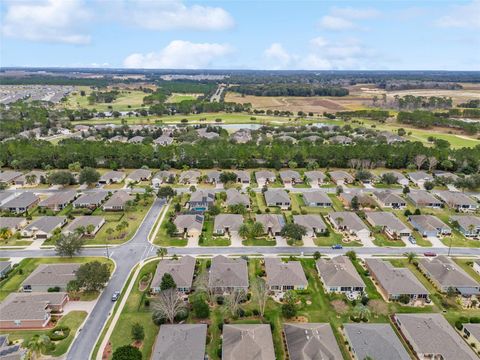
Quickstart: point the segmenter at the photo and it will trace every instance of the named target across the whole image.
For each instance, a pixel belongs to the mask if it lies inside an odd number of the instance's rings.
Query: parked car
[[[339,244],[334,244],[336,245],[332,245],[331,248],[334,249],[343,249],[343,246]]]
[[[424,255],[426,257],[435,257],[437,254],[433,252],[425,252]]]
[[[119,291],[115,291],[112,296],[111,300],[113,301],[117,301],[120,295],[120,292]]]

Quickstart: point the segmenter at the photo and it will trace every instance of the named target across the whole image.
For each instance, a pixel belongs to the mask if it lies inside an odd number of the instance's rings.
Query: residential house
[[[303,199],[306,206],[313,207],[331,207],[332,205],[332,201],[328,195],[325,192],[321,191],[311,191],[307,192],[303,192]]]
[[[357,214],[353,212],[348,212],[344,211],[342,212],[333,212],[328,214],[327,217],[335,229],[345,231],[358,237],[370,237],[370,231]]]
[[[192,257],[187,255],[176,259],[165,259],[160,261],[157,266],[151,285],[151,293],[157,293],[161,291],[160,287],[163,276],[167,273],[171,275],[177,287],[177,291],[184,293],[187,293],[191,291],[193,282],[196,260]]]
[[[462,330],[465,338],[468,343],[471,344],[474,349],[480,349],[480,324],[476,323],[465,323]]]
[[[323,172],[319,171],[308,171],[304,174],[310,185],[312,186],[314,185],[319,186],[323,185],[326,179],[326,175]]]
[[[307,141],[313,143],[318,142],[316,141],[321,141],[323,144],[323,140],[320,136],[316,135],[311,135],[309,136],[304,137],[300,140],[305,141]]]
[[[119,171],[109,171],[101,176],[99,180],[99,184],[105,184],[120,183],[124,180],[126,176],[125,172]]]
[[[397,300],[403,296],[408,296],[412,302],[419,299],[427,300],[429,292],[408,268],[401,268],[395,267],[388,261],[372,258],[365,259],[366,266],[369,271],[372,278],[377,285],[383,297],[387,300]]]
[[[297,139],[294,138],[294,137],[287,135],[283,135],[276,137],[275,140],[290,143],[295,144],[297,143]]]
[[[403,198],[396,194],[390,191],[386,190],[387,191],[374,191],[373,194],[376,199],[381,207],[385,208],[400,209],[404,209],[406,206],[406,202]]]
[[[236,181],[243,184],[250,184],[250,174],[248,171],[242,170],[235,170],[231,172],[235,173],[237,175],[237,179]]]
[[[52,312],[62,312],[65,305],[69,300],[67,292],[43,292],[41,293],[10,293],[0,304],[0,329],[20,329],[24,328],[28,329],[45,328],[50,321]]]
[[[12,268],[12,264],[11,261],[0,261],[0,279],[3,279],[8,273]]]
[[[109,142],[117,142],[126,143],[128,140],[128,138],[124,136],[118,135],[116,135],[109,139]]]
[[[282,170],[279,174],[283,184],[287,186],[291,186],[302,182],[302,178],[298,172],[293,170]]]
[[[68,282],[76,279],[76,273],[81,265],[77,263],[64,263],[60,264],[40,264],[21,284],[23,292],[47,292],[51,289],[56,288],[61,289],[58,291],[66,291]]]
[[[435,216],[431,215],[412,215],[408,217],[408,218],[414,228],[424,237],[437,237],[451,234],[451,228],[442,221]]]
[[[442,206],[442,202],[435,197],[430,193],[424,190],[411,190],[407,195],[410,200],[411,200],[415,207],[419,208],[420,207],[441,208]]]
[[[435,170],[437,171],[433,171],[434,178],[439,178],[442,182],[446,184],[453,183],[459,179],[461,178],[457,175],[453,173],[445,171]]]
[[[133,201],[134,197],[125,191],[121,190],[120,190],[118,191],[117,191],[104,203],[102,207],[104,211],[123,211],[125,208],[126,203],[129,201]]]
[[[343,360],[342,354],[336,340],[335,336],[329,323],[285,323],[283,329],[289,360],[312,360],[316,359]]]
[[[207,211],[214,204],[215,200],[215,194],[213,191],[203,190],[197,190],[192,193],[188,202],[188,208],[191,210],[201,212]]]
[[[216,132],[212,131],[208,131],[208,129],[206,128],[201,128],[196,130],[197,134],[198,132],[199,137],[210,140],[214,139],[219,138],[219,134]]]
[[[271,236],[279,236],[285,224],[285,220],[283,215],[277,214],[255,214],[256,221],[262,224],[264,229],[264,233]]]
[[[204,218],[202,215],[195,215],[189,214],[191,215],[177,215],[173,222],[177,229],[177,233],[181,235],[192,236],[198,236],[201,234],[203,226]]]
[[[435,193],[441,200],[445,202],[447,206],[459,211],[474,211],[478,209],[478,204],[473,200],[469,197],[463,193],[454,191],[442,190],[444,191],[436,191]]]
[[[214,228],[213,232],[217,235],[232,235],[232,233],[237,233],[242,224],[244,220],[242,215],[238,214],[220,214],[215,217],[214,224]]]
[[[408,141],[408,140],[401,136],[397,134],[392,133],[387,131],[383,131],[378,133],[379,136],[384,137],[387,143],[387,144],[391,144],[404,142]]]
[[[48,239],[52,237],[55,229],[60,229],[66,224],[67,220],[67,216],[44,216],[36,219],[27,226],[21,231],[22,237],[25,237],[37,239]]]
[[[189,170],[187,171],[183,171],[180,175],[179,179],[179,183],[186,185],[196,185],[201,174],[199,171],[193,170]]]
[[[206,359],[207,326],[206,324],[162,324],[156,339],[152,354],[150,358],[152,360],[202,360]]]
[[[148,169],[137,169],[132,172],[125,178],[125,182],[128,183],[132,182],[137,183],[143,181],[148,181],[151,179],[152,175],[152,171]]]
[[[27,225],[27,221],[26,218],[22,217],[0,217],[0,229],[4,229],[5,228],[9,230],[11,234],[13,234]]]
[[[402,185],[403,186],[408,186],[409,184],[409,180],[400,172],[392,170],[390,170],[381,173],[379,178],[385,174],[392,174],[396,179],[398,184]]]
[[[352,208],[352,200],[356,197],[358,204],[359,208],[375,208],[377,204],[376,203],[373,197],[371,197],[367,192],[361,191],[355,191],[343,192],[338,195],[339,198],[346,208]]]
[[[330,143],[335,144],[337,144],[348,145],[352,143],[352,138],[345,136],[341,135],[337,135],[329,138]]]
[[[220,177],[221,173],[220,171],[216,170],[211,170],[206,172],[206,182],[212,184],[216,184],[214,185],[221,183]]]
[[[273,183],[276,181],[276,177],[274,173],[270,171],[266,170],[262,170],[260,171],[256,171],[255,174],[255,178],[258,185],[260,187]]]
[[[290,290],[303,290],[307,288],[308,282],[300,262],[298,261],[293,261],[283,262],[280,258],[265,257],[266,283],[268,287],[271,291],[280,291],[284,292]]]
[[[394,320],[403,336],[411,347],[416,358],[423,359],[462,360],[471,360],[478,359],[478,356],[471,350],[467,344],[445,319],[442,314],[435,313],[421,314],[417,313],[415,314],[394,314]]]
[[[135,136],[131,138],[128,141],[128,143],[134,144],[138,144],[143,143],[143,142],[145,138],[146,137],[140,136]]]
[[[67,206],[74,201],[77,195],[77,191],[72,190],[57,192],[45,199],[39,202],[38,206],[50,209],[54,211],[60,211],[67,207]]]
[[[278,207],[282,209],[287,209],[291,206],[291,202],[288,193],[284,190],[278,189],[272,190],[274,189],[270,189],[264,192],[265,201],[267,206]]]
[[[420,188],[424,187],[425,182],[433,182],[434,179],[432,175],[429,174],[424,171],[414,171],[416,172],[411,172],[407,174],[411,181]]]
[[[295,224],[303,226],[306,230],[306,237],[314,237],[319,234],[325,233],[327,231],[327,227],[320,215],[316,214],[308,214],[306,215],[293,215],[293,221]]]
[[[276,359],[270,324],[226,324],[223,326],[222,343],[222,360],[274,360]]]
[[[227,197],[225,202],[225,206],[244,205],[246,209],[250,208],[250,199],[248,195],[240,192],[238,190],[234,189],[228,189],[226,192]]]
[[[242,143],[246,143],[252,140],[252,137],[251,130],[249,129],[242,128],[233,133],[230,137],[231,139],[237,143],[244,144]]]
[[[410,360],[411,358],[392,328],[388,323],[383,324],[379,323],[369,323],[361,324],[349,323],[344,325],[344,332],[353,356],[355,360],[375,359],[396,360]]]
[[[249,281],[248,277],[247,262],[241,258],[228,258],[222,255],[214,256],[211,262],[211,266],[209,272],[209,278],[208,287],[219,293],[222,293],[236,291],[248,291]]]
[[[105,223],[105,219],[101,216],[81,216],[76,218],[70,223],[65,227],[62,233],[69,234],[73,233],[79,229],[84,229],[86,235],[90,236],[94,236],[100,229]],[[92,231],[88,232],[88,229],[93,226]]]
[[[469,296],[473,294],[480,294],[480,284],[471,277],[458,265],[451,259],[443,255],[430,259],[423,258],[418,260],[419,268],[433,283],[439,290],[446,293],[451,288],[465,296]]]
[[[165,135],[161,135],[160,137],[156,138],[153,142],[155,145],[160,146],[167,146],[172,144],[174,140],[173,137],[172,137]]]
[[[46,172],[37,170],[33,170],[14,179],[14,185],[23,187],[28,186],[35,186],[41,183],[41,181],[46,179],[48,177],[47,176]]]
[[[108,192],[103,190],[98,190],[100,191],[97,191],[86,193],[80,196],[80,197],[73,201],[73,207],[76,208],[85,208],[94,209],[100,206],[105,199],[107,198],[108,194]]]
[[[0,191],[0,208],[2,208],[5,203],[6,203],[17,196],[17,194],[15,193],[4,191]]]
[[[39,203],[40,199],[37,195],[31,192],[23,192],[16,196],[10,200],[6,202],[1,206],[2,210],[12,212],[17,214],[21,214],[36,206]]]
[[[471,215],[463,215],[461,216],[451,216],[450,219],[453,222],[457,222],[459,230],[464,236],[469,237],[480,237],[480,217],[475,216]]]
[[[23,175],[21,172],[15,171],[5,170],[7,171],[0,172],[0,184],[9,185],[13,185],[15,180]]]
[[[0,335],[0,358],[3,360],[23,360],[27,359],[27,352],[28,350],[22,347],[22,343],[11,343],[8,338],[8,334]]]
[[[341,293],[346,294],[357,293],[362,294],[365,290],[365,284],[352,263],[350,259],[347,256],[342,255],[331,258],[333,259],[321,259],[317,260],[316,265],[317,270],[322,283],[325,289],[329,293]]]
[[[152,186],[157,189],[160,188],[160,185],[165,184],[171,184],[175,182],[176,174],[172,171],[160,171],[156,173],[152,179]]]
[[[366,220],[375,228],[380,228],[389,238],[394,239],[407,239],[412,236],[412,232],[409,227],[397,218],[393,213],[389,212],[366,212]]]
[[[345,171],[341,170],[337,170],[339,171],[331,171],[330,170],[329,175],[332,181],[337,185],[342,185],[352,183],[355,181],[354,177]]]

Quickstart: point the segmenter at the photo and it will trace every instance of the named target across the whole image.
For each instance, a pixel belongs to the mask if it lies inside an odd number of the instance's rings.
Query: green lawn
[[[274,246],[277,244],[276,243],[275,239],[271,238],[259,238],[255,239],[247,239],[242,241],[242,244],[245,246]]]
[[[46,351],[45,355],[56,357],[64,355],[67,351],[75,336],[76,332],[87,316],[87,313],[83,311],[73,311],[60,318],[58,322],[58,326],[68,326],[70,329],[70,333],[68,337],[62,340],[54,342],[55,347]],[[6,331],[0,331],[0,334],[9,334],[9,341],[21,341],[26,343],[35,335],[46,334],[48,330],[10,330]]]
[[[189,94],[173,93],[166,101],[166,103],[177,103],[188,100],[194,100],[203,94]]]
[[[10,293],[18,291],[23,281],[41,264],[68,263],[84,263],[92,261],[98,261],[108,263],[112,271],[114,266],[112,261],[102,257],[77,257],[71,258],[50,257],[46,258],[27,258],[22,260],[10,273],[7,278],[6,278],[0,282],[0,300],[5,299]],[[92,298],[92,294],[86,294],[86,300]],[[95,299],[99,294],[93,294]]]
[[[188,242],[187,238],[174,237],[168,236],[166,229],[166,225],[169,220],[170,215],[173,214],[173,207],[172,204],[167,210],[166,209],[167,213],[153,242],[155,244],[161,246],[165,246],[169,247],[170,246],[179,247],[186,246]]]
[[[381,233],[374,233],[374,238],[373,243],[378,246],[393,247],[406,247],[405,243],[401,240],[392,240],[388,238],[385,234]]]
[[[150,359],[151,354],[156,337],[159,328],[151,321],[152,312],[150,308],[145,306],[145,300],[148,294],[148,288],[143,292],[139,290],[139,284],[142,277],[151,275],[153,277],[158,261],[154,261],[144,265],[135,281],[134,285],[131,292],[128,296],[126,303],[112,333],[110,340],[113,350],[124,345],[132,344],[133,340],[131,336],[131,328],[133,324],[137,322],[143,325],[145,332],[145,338],[141,350],[143,355],[143,359]]]
[[[82,108],[91,109],[95,109],[98,111],[128,111],[142,107],[143,99],[147,94],[142,91],[136,90],[120,90],[120,93],[116,100],[111,103],[99,103],[89,104],[88,100],[88,96],[92,91],[88,86],[82,86],[78,87],[78,91],[72,93],[67,97],[67,101],[58,105],[59,106],[71,109],[78,109]],[[86,95],[81,97],[80,90],[85,90]],[[100,89],[101,92],[108,91],[105,89]]]
[[[202,246],[229,246],[231,242],[230,243],[230,239],[226,237],[216,236],[213,235],[214,219],[204,220],[204,224],[202,232],[203,236],[203,237],[199,239],[199,245]]]

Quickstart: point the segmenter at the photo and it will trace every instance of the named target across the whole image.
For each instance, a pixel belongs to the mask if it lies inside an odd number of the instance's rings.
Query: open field
[[[99,103],[89,104],[88,100],[88,96],[93,90],[88,87],[84,87],[80,86],[76,92],[72,92],[68,97],[66,102],[59,104],[59,106],[71,109],[78,109],[83,108],[90,109],[95,109],[98,111],[126,111],[141,107],[144,98],[147,94],[142,91],[129,89],[121,90],[116,100],[111,103]],[[80,95],[81,90],[85,91],[85,96]],[[109,91],[113,89],[102,89],[98,91]]]
[[[204,94],[193,93],[189,94],[177,93],[173,93],[166,101],[166,103],[177,103],[188,100],[195,100],[195,99]]]

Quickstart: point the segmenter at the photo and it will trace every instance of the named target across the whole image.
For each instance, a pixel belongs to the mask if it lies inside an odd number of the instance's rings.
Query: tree
[[[359,201],[357,196],[356,195],[352,197],[351,202],[351,206],[352,210],[354,210],[355,211],[359,209]]]
[[[369,318],[371,314],[370,311],[367,306],[366,306],[361,303],[358,303],[353,310],[353,316],[355,316],[358,320],[363,321],[368,321]]]
[[[176,226],[173,222],[169,221],[167,221],[165,225],[167,235],[169,235],[171,237],[175,235],[177,231],[177,227]]]
[[[161,290],[174,289],[178,288],[177,287],[175,282],[171,274],[167,273],[165,273],[162,277],[160,286]]]
[[[248,225],[244,223],[239,227],[239,228],[238,232],[239,236],[243,238],[243,239],[247,239],[250,233],[250,230]]]
[[[398,301],[403,304],[408,304],[410,301],[410,296],[407,294],[402,294],[398,297]]]
[[[429,170],[430,172],[434,170],[438,163],[438,159],[434,156],[432,156],[428,158],[429,166]]]
[[[167,255],[168,251],[166,248],[160,247],[162,248],[158,248],[156,253],[159,258],[160,256],[163,261],[164,256]]]
[[[173,197],[176,195],[176,191],[171,187],[169,186],[163,186],[162,188],[161,186],[157,193],[157,197],[162,198],[166,198],[168,199]]]
[[[422,154],[415,155],[414,162],[417,168],[417,170],[421,170],[420,169],[427,159],[427,156]]]
[[[232,316],[236,315],[240,307],[241,302],[245,301],[246,295],[244,290],[234,290],[229,293],[226,298],[226,303],[227,309],[229,309]]]
[[[251,227],[250,232],[251,232],[251,236],[254,238],[261,236],[264,232],[264,228],[262,223],[258,222],[254,222]]]
[[[407,258],[409,264],[410,262],[410,265],[413,261],[414,260],[417,258],[417,254],[413,252],[409,252],[405,254]]]
[[[352,261],[356,260],[356,255],[355,251],[351,250],[347,251],[345,255]]]
[[[71,172],[62,170],[58,171],[56,171],[50,174],[48,178],[50,184],[54,184],[66,186],[64,185],[70,185],[75,183],[75,179]]]
[[[315,260],[319,260],[321,257],[321,253],[319,251],[315,251],[313,255],[313,257]]]
[[[110,269],[106,263],[101,263],[98,261],[93,261],[81,265],[76,273],[76,279],[78,282],[79,286],[87,291],[98,291],[102,289],[108,281],[110,277]]]
[[[397,182],[397,177],[392,173],[384,173],[381,177],[380,179],[382,183],[389,185],[396,184]]]
[[[38,357],[42,352],[46,352],[46,351],[51,344],[51,340],[50,339],[47,335],[43,334],[37,334],[32,336],[30,340],[28,342],[26,347],[28,348],[33,358]]]
[[[285,237],[293,240],[298,241],[302,240],[302,238],[307,232],[305,227],[301,225],[293,223],[288,223],[286,224],[285,224],[281,231],[281,235]]]
[[[96,227],[92,224],[90,224],[86,226],[86,232],[89,236],[90,235],[94,232],[95,228]]]
[[[132,339],[136,341],[140,341],[144,340],[145,334],[144,327],[139,323],[137,322],[132,325],[131,332]]]
[[[100,178],[100,173],[96,170],[92,168],[88,167],[82,169],[79,174],[79,183],[84,184],[92,185],[98,182]]]
[[[269,296],[269,290],[264,279],[257,277],[255,284],[255,288],[254,289],[256,293],[256,297],[258,302],[259,308],[259,312],[262,317],[264,316],[266,306]]]
[[[237,176],[236,174],[232,172],[225,171],[221,173],[219,177],[221,183],[225,184],[229,183],[233,183],[236,182],[237,178]]]
[[[161,314],[171,323],[173,323],[177,314],[184,309],[185,305],[183,300],[177,293],[176,289],[171,288],[162,291],[161,290],[157,298],[153,301],[152,308],[157,311]]]
[[[112,358],[112,360],[142,360],[142,355],[141,351],[137,348],[131,345],[127,345],[119,347],[114,351]]]
[[[77,234],[71,233],[66,235],[62,234],[56,242],[55,245],[55,250],[58,256],[65,256],[72,257],[76,254],[80,253],[85,242],[83,238]]]
[[[434,188],[435,184],[431,181],[426,181],[423,186],[425,190],[432,190]]]
[[[198,297],[193,301],[192,307],[194,313],[197,318],[204,319],[209,317],[210,313],[210,309],[208,305],[202,298]]]
[[[294,317],[296,314],[296,308],[294,304],[290,303],[284,303],[286,304],[282,304],[281,311],[282,309],[282,315],[286,318],[288,319]]]

